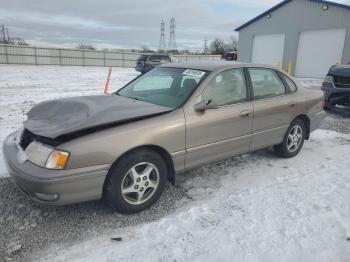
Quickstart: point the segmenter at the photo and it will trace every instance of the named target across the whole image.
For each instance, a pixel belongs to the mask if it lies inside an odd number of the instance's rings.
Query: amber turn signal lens
[[[46,163],[46,168],[55,169],[64,169],[67,163],[69,157],[69,153],[64,151],[55,150],[54,149],[48,158],[48,159]]]

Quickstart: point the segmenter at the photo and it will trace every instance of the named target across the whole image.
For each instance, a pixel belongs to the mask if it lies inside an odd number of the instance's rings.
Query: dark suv
[[[135,70],[141,72],[142,74],[161,64],[168,63],[172,62],[171,61],[171,59],[168,55],[158,54],[152,54],[150,55],[143,55],[138,58]]]
[[[350,64],[346,65],[345,64],[341,65],[335,65],[330,68],[328,73],[323,83],[322,88],[325,94],[325,105],[324,103],[325,108],[344,116],[350,117]]]

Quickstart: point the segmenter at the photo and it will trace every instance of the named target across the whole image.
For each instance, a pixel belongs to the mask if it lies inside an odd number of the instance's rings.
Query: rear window
[[[150,56],[149,60],[152,61],[160,61],[161,57],[160,59],[160,56],[156,55],[151,55],[153,56]]]
[[[153,55],[151,56],[150,56],[149,60],[152,61],[168,62],[170,62],[170,58],[169,56],[159,55]]]
[[[139,61],[145,61],[147,57],[147,55],[142,55],[136,60]]]

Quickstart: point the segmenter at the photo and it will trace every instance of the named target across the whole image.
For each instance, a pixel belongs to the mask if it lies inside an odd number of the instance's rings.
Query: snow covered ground
[[[248,261],[348,261],[350,254],[350,210],[349,196],[350,192],[350,142],[349,121],[337,120],[334,125],[332,121],[328,122],[327,128],[339,131],[319,130],[313,133],[298,156],[292,159],[280,159],[268,150],[264,150],[203,167],[179,176],[180,189],[177,194],[186,192],[186,198],[172,211],[155,220],[146,217],[141,224],[125,227],[115,226],[112,231],[102,231],[80,242],[68,235],[66,243],[49,243],[50,247],[32,255],[32,261]],[[36,103],[48,99],[80,95],[101,94],[108,69],[97,67],[79,67],[0,65],[0,144],[6,135],[20,126],[29,108]],[[69,207],[57,209],[35,207],[32,212],[31,207],[26,212],[48,213],[46,218],[37,220],[37,228],[21,230],[22,217],[16,213],[11,213],[11,208],[1,208],[8,204],[7,196],[1,196],[0,201],[0,210],[6,210],[6,214],[0,213],[0,226],[6,227],[8,232],[14,229],[25,252],[29,252],[27,242],[20,238],[27,238],[26,234],[34,235],[43,228],[57,235],[57,228],[50,227],[50,221],[57,217],[63,219],[73,212]],[[132,69],[114,68],[111,81],[111,90],[116,90],[139,74]],[[319,88],[322,81],[314,79],[302,79],[302,84],[308,88]],[[73,230],[74,224],[78,225],[86,223],[78,216],[67,222],[70,226],[67,230]],[[93,214],[87,230],[91,231],[91,225],[99,225],[102,220],[98,213],[96,220]],[[13,208],[20,213],[20,198],[9,189],[15,200]],[[8,177],[1,157],[0,164],[0,177]],[[121,242],[111,241],[109,237],[123,237]],[[120,222],[129,218],[116,215]],[[143,216],[147,211],[137,215]],[[78,210],[85,207],[79,205]],[[0,260],[5,257],[0,254]],[[23,259],[28,262],[29,257]]]
[[[321,85],[322,85],[323,79],[307,78],[300,78],[298,79],[301,84],[306,88],[315,89],[320,89]]]
[[[271,262],[290,261],[348,261],[350,254],[350,242],[346,240],[350,235],[350,204],[349,200],[350,184],[350,136],[331,131],[319,130],[314,133],[299,155],[292,159],[281,159],[266,150],[225,161],[217,164],[204,167],[188,174],[184,184],[193,200],[173,214],[154,222],[128,228],[120,228],[110,233],[61,249],[50,249],[45,253],[41,253],[35,260],[41,257],[41,261],[179,261],[267,261]],[[123,237],[121,242],[110,241],[110,237]]]

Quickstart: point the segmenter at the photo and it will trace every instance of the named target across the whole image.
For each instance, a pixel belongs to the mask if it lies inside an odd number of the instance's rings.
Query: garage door
[[[254,36],[253,40],[252,63],[259,63],[271,65],[279,67],[282,67],[284,48],[285,38],[285,34],[272,34],[268,35],[258,35]]]
[[[327,73],[330,66],[336,64],[337,62],[341,62],[346,32],[346,29],[333,29],[329,30],[305,31],[300,33],[295,75],[299,77],[308,77],[323,78]]]

